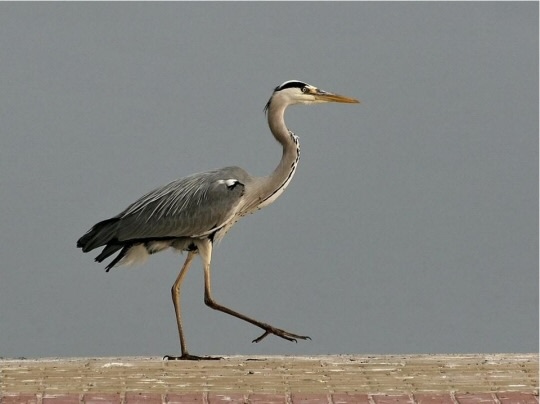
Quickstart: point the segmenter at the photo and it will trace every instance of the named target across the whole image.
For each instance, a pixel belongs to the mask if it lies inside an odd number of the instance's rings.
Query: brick
[[[372,397],[373,401],[377,404],[412,404],[414,403],[409,396],[410,395],[401,394],[403,395],[372,395]]]
[[[5,396],[0,395],[0,402],[3,404],[37,404],[37,396],[34,394],[17,394],[15,395],[3,395]]]
[[[513,392],[506,392],[504,393],[497,393],[497,396],[501,404],[538,404],[537,396],[533,394],[529,393]]]
[[[132,393],[128,392],[126,395],[126,404],[162,404],[161,395],[156,393]]]
[[[225,403],[232,404],[243,404],[247,403],[244,394],[236,393],[208,393],[208,403],[211,404]]]
[[[60,394],[50,395],[48,394],[43,396],[42,403],[45,404],[79,404],[79,394]]]
[[[459,404],[476,404],[480,403],[487,404],[497,404],[497,402],[491,393],[473,393],[469,394],[456,394],[455,397]]]
[[[166,398],[165,400],[167,404],[202,404],[204,401],[204,396],[202,392],[197,393],[183,393],[167,394]]]
[[[261,393],[251,393],[248,398],[250,404],[287,404],[287,397],[285,394]]]
[[[329,400],[328,399],[327,394],[323,393],[318,394],[310,393],[291,393],[291,400],[293,404],[328,404]]]
[[[116,393],[86,393],[83,397],[83,404],[120,404],[120,394]]]
[[[370,404],[369,398],[367,394],[355,393],[333,393],[332,396],[332,402],[335,404]]]
[[[421,404],[455,404],[450,394],[448,393],[444,394],[440,393],[434,394],[436,393],[415,393],[414,396],[416,403]]]

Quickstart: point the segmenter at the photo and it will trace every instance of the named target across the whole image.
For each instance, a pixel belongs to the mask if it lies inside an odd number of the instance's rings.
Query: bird
[[[240,167],[234,166],[193,174],[171,182],[148,192],[117,215],[96,224],[77,241],[77,246],[85,253],[100,247],[105,247],[94,260],[100,263],[118,253],[106,267],[107,272],[113,267],[144,262],[148,256],[169,249],[187,253],[187,257],[171,289],[180,343],[180,356],[164,355],[165,360],[186,360],[221,359],[217,357],[191,355],[188,351],[182,321],[180,298],[181,286],[196,255],[202,259],[204,275],[204,302],[208,307],[239,318],[260,328],[265,332],[251,342],[259,342],[271,334],[289,341],[308,340],[309,336],[295,334],[254,319],[220,304],[213,298],[211,282],[211,261],[213,248],[225,235],[238,220],[271,204],[284,192],[295,174],[299,160],[300,150],[298,137],[287,128],[284,119],[285,109],[294,104],[345,103],[360,103],[357,99],[325,91],[299,80],[288,80],[275,88],[264,109],[269,128],[276,141],[282,146],[282,156],[277,166],[270,175],[261,177],[252,176]]]

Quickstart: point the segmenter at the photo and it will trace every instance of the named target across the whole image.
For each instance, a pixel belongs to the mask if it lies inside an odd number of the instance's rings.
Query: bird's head
[[[264,111],[267,112],[271,105],[279,105],[284,108],[287,106],[300,103],[305,104],[326,103],[330,102],[347,103],[360,103],[357,99],[352,98],[333,93],[327,92],[309,84],[296,80],[289,80],[276,87],[271,97],[265,106]]]

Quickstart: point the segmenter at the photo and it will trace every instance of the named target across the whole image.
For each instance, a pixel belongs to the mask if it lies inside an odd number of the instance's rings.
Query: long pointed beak
[[[320,90],[317,91],[317,92],[313,94],[318,101],[327,102],[350,103],[360,103],[360,101],[354,98],[349,97],[333,93],[327,92]]]

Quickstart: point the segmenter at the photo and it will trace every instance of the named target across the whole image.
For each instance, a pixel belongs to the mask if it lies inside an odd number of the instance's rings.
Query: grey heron
[[[191,175],[171,182],[144,195],[115,217],[97,223],[77,241],[77,246],[85,253],[99,247],[105,246],[94,261],[101,262],[118,252],[106,268],[107,273],[112,267],[144,261],[150,255],[169,248],[187,252],[187,257],[171,289],[179,336],[181,356],[166,356],[167,359],[206,359],[188,353],[182,325],[180,294],[181,285],[196,255],[201,256],[204,273],[204,301],[207,306],[236,317],[261,328],[265,332],[252,342],[259,342],[271,333],[288,341],[307,340],[308,336],[298,335],[256,320],[222,305],[216,302],[212,296],[211,277],[211,258],[214,244],[220,241],[232,226],[241,218],[273,203],[282,193],[290,182],[296,170],[299,159],[299,138],[285,125],[284,114],[287,107],[294,104],[310,104],[334,102],[343,103],[359,103],[356,99],[324,91],[316,87],[297,80],[290,80],[276,87],[264,109],[270,130],[274,137],[282,145],[282,157],[276,168],[268,177],[254,177],[240,167],[232,166]]]

